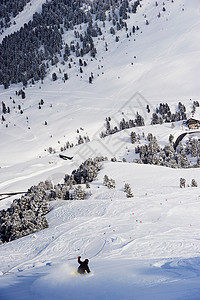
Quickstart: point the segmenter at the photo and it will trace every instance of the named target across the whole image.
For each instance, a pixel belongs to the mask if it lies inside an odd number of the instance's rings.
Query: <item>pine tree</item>
[[[135,132],[131,132],[131,143],[134,144],[135,143],[137,139],[136,138],[136,133]]]
[[[5,115],[7,111],[5,103],[2,101],[2,110]]]
[[[84,200],[86,197],[86,193],[85,192],[80,185],[79,186],[75,188],[74,193],[75,200]]]
[[[81,57],[79,60],[79,66],[83,66],[83,63]]]
[[[88,181],[86,181],[86,188],[89,189],[90,187],[90,185]]]
[[[198,185],[195,179],[192,179],[191,183],[191,187],[198,187]]]
[[[180,188],[184,188],[183,187],[185,188],[186,184],[186,180],[184,178],[180,178]]]
[[[64,73],[64,80],[68,80],[68,74],[66,73]]]
[[[107,175],[105,175],[103,179],[103,185],[107,186],[109,179]]]
[[[116,185],[115,182],[115,180],[111,178],[110,180],[106,174],[104,177],[103,184],[109,188],[110,189],[114,189]]]
[[[66,191],[63,196],[63,199],[66,200],[70,200],[70,195],[69,190],[66,190]]]
[[[52,80],[55,81],[57,80],[57,76],[55,72],[52,74]]]
[[[84,141],[82,137],[80,136],[82,135],[79,135],[78,142],[79,145],[84,143]]]
[[[126,197],[129,198],[134,197],[131,189],[130,184],[126,183],[124,186],[124,192],[126,193]]]
[[[170,144],[172,144],[174,139],[174,136],[171,134],[170,133],[169,140]]]
[[[110,28],[110,33],[113,35],[115,35],[115,31],[113,27]]]
[[[115,189],[116,185],[115,180],[111,178],[111,180],[110,178],[107,186],[109,189]]]

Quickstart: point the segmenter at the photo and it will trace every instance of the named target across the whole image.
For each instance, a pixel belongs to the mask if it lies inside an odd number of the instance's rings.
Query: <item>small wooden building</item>
[[[200,126],[200,121],[193,118],[188,119],[185,123],[186,124],[187,124],[190,129],[193,128],[199,128]]]

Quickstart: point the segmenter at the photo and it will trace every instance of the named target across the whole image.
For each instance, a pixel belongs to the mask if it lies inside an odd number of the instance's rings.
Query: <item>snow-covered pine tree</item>
[[[186,180],[184,178],[180,178],[180,188],[185,188],[186,184]]]
[[[192,179],[191,183],[191,187],[198,187],[198,185],[195,179]]]
[[[136,133],[135,132],[131,132],[131,143],[134,144],[135,143],[137,139],[136,138]]]
[[[126,183],[125,182],[124,189],[125,194],[126,192],[126,197],[129,198],[135,197],[134,196],[131,189],[130,184]]]
[[[186,154],[184,153],[185,152],[181,153],[181,167],[184,168],[188,168],[190,165],[190,163]]]
[[[5,103],[2,101],[2,111],[5,115],[7,111]]]
[[[89,189],[90,187],[90,185],[88,181],[86,181],[85,185],[86,183],[86,188]]]
[[[191,156],[193,157],[197,157],[198,149],[198,140],[196,139],[192,139],[191,144]]]
[[[84,143],[84,141],[82,137],[80,136],[82,135],[79,135],[78,142],[79,145]]]
[[[170,133],[169,140],[170,144],[173,144],[174,136],[171,134]]]
[[[49,180],[47,180],[43,183],[45,183],[46,189],[46,190],[50,190],[53,189],[53,185],[51,181]]]
[[[115,182],[115,180],[111,179],[110,180],[106,174],[104,177],[103,184],[109,188],[110,189],[114,189],[116,185]]]
[[[111,178],[111,180],[110,178],[107,186],[109,189],[115,189],[116,185],[115,180]]]
[[[103,181],[103,185],[107,186],[109,179],[107,175],[104,175]]]
[[[47,202],[47,197],[44,190],[41,185],[35,186],[30,188],[26,194],[19,199],[15,199],[11,205],[11,207],[6,210],[0,211],[0,239],[3,243],[8,242],[29,234],[43,229],[48,227],[47,221],[44,215],[49,212],[49,205]]]
[[[74,199],[77,200],[84,200],[86,198],[86,194],[82,187],[79,185],[75,188],[74,193]]]
[[[57,74],[54,72],[52,75],[52,80],[55,81],[57,80]]]
[[[116,157],[112,157],[114,158],[111,158],[111,162],[116,162],[117,161]]]

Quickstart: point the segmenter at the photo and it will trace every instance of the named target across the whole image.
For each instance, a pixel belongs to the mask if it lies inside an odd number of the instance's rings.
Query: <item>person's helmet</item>
[[[90,261],[87,259],[85,259],[85,262],[88,263]]]

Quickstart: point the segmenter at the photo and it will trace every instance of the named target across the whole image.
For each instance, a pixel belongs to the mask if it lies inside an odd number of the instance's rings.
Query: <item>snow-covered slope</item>
[[[7,91],[0,87],[1,101],[11,108],[11,113],[4,116],[6,120],[0,127],[2,159],[1,166],[11,164],[16,160],[18,162],[42,155],[45,149],[51,146],[56,149],[59,140],[61,144],[67,141],[74,142],[77,136],[76,129],[84,128],[84,134],[88,133],[91,138],[96,136],[96,132],[102,127],[106,117],[113,116],[125,106],[136,112],[139,106],[142,111],[148,102],[154,107],[160,102],[166,102],[176,104],[180,101],[185,102],[189,106],[190,99],[198,101],[199,93],[198,81],[200,68],[198,64],[199,48],[199,1],[187,1],[180,0],[172,2],[168,0],[165,4],[166,11],[162,12],[163,5],[162,1],[158,1],[158,6],[148,0],[143,2],[136,15],[132,15],[126,22],[140,26],[138,33],[127,38],[124,31],[116,33],[120,36],[118,44],[109,32],[110,24],[105,28],[104,39],[96,38],[98,54],[96,59],[87,58],[87,65],[82,76],[79,72],[78,59],[74,57],[76,64],[70,69],[59,64],[53,67],[43,84],[39,83],[24,90],[27,97],[23,100],[14,93],[21,87],[12,85]],[[55,71],[60,79],[52,83],[51,74]],[[62,79],[65,70],[69,75],[69,79],[64,83]],[[94,76],[93,84],[88,84],[88,78],[92,72]],[[42,98],[45,102],[41,110],[38,109],[38,104]],[[137,100],[137,91],[144,97],[143,102]],[[66,42],[69,38],[73,32],[66,34]],[[108,44],[108,51],[105,51],[105,40]],[[18,104],[24,112],[21,116]],[[144,25],[147,18],[150,25]],[[49,122],[48,126],[44,126],[45,121]],[[161,11],[161,18],[156,17]],[[59,76],[59,67],[62,71]],[[6,123],[9,127],[5,130]],[[24,23],[24,17],[20,22]],[[34,151],[26,151],[30,149]]]
[[[16,31],[20,30],[21,26],[22,28],[24,24],[29,22],[32,18],[33,14],[36,12],[40,13],[42,8],[42,4],[46,2],[45,0],[31,0],[24,8],[22,12],[21,12],[14,18],[12,18],[12,23],[10,27],[6,28],[2,34],[0,36],[0,44],[4,38],[5,37],[11,34]]]
[[[188,114],[192,111],[192,100],[198,100],[199,94],[199,1],[195,0],[189,1],[179,0],[165,1],[166,12],[162,11],[164,1],[158,1],[158,6],[152,1],[143,0],[138,12],[127,21],[131,28],[132,21],[141,28],[136,35],[127,37],[125,31],[117,32],[119,43],[109,32],[110,26],[106,26],[103,39],[96,39],[98,55],[93,61],[87,56],[87,66],[82,77],[78,70],[78,59],[74,58],[75,64],[70,70],[60,64],[53,66],[43,84],[37,83],[24,89],[27,98],[23,99],[15,94],[22,86],[13,84],[7,91],[0,87],[0,98],[11,111],[4,115],[5,119],[0,125],[0,192],[25,191],[31,186],[47,179],[54,184],[62,183],[65,173],[69,174],[87,158],[103,155],[109,158],[117,157],[118,163],[105,162],[97,178],[91,185],[92,195],[83,201],[56,201],[51,203],[51,212],[47,215],[49,228],[18,240],[0,246],[0,295],[3,300],[16,299],[23,300],[42,299],[94,299],[133,299],[140,300],[181,299],[200,300],[199,282],[200,270],[200,244],[199,240],[200,226],[198,213],[200,204],[199,189],[189,186],[180,190],[179,183],[181,177],[185,178],[187,185],[191,185],[191,181],[194,177],[200,186],[198,169],[175,169],[131,163],[137,156],[130,141],[131,128],[100,140],[100,133],[105,130],[105,118],[110,116],[113,123],[119,124],[122,118],[134,118],[137,112],[141,113],[145,119],[146,126],[133,129],[140,135],[152,132],[161,146],[167,145],[170,133],[177,137],[183,132],[182,122],[177,122],[173,129],[169,123],[154,126],[150,125],[152,113],[159,102],[167,102],[174,111],[179,101],[185,104]],[[28,4],[24,11],[16,17],[16,25],[6,30],[4,36],[18,29],[31,18],[33,13],[40,10],[43,1],[35,1]],[[64,154],[75,157],[71,162],[59,159],[60,148],[68,141],[76,145],[79,135],[85,136],[89,135],[91,142],[67,149]],[[71,275],[77,267],[76,259],[78,255],[90,259],[91,275],[84,277]],[[106,174],[116,181],[116,189],[110,190],[103,185],[103,178]],[[128,200],[123,191],[124,183],[130,183],[134,196]],[[0,209],[6,209],[15,197],[0,201]],[[62,75],[67,70],[70,79],[63,83]],[[54,71],[58,74],[58,80],[53,82],[51,76]],[[92,85],[87,82],[92,71],[94,78]],[[56,150],[55,154],[47,152],[49,146]],[[147,104],[151,109],[151,114],[147,114],[146,109]],[[38,104],[42,98],[44,102],[40,109]],[[105,40],[108,44],[108,51],[105,51]],[[128,163],[121,163],[125,157]],[[150,25],[144,25],[147,19]],[[70,36],[66,35],[66,42]]]
[[[83,292],[87,294],[87,299],[101,299],[106,295],[107,299],[132,299],[133,295],[135,299],[154,299],[181,299],[185,297],[189,299],[198,299],[200,291],[198,285],[200,271],[199,256],[200,247],[199,238],[199,188],[191,188],[179,189],[179,179],[184,176],[189,184],[194,175],[194,170],[177,170],[152,166],[138,165],[126,163],[110,163],[105,163],[96,180],[91,185],[92,196],[88,200],[70,201],[57,201],[52,204],[52,209],[48,216],[50,227],[42,231],[12,242],[0,246],[2,275],[0,279],[0,285],[3,299],[12,299],[14,291],[17,291],[19,299],[80,299]],[[90,260],[90,266],[92,274],[83,278],[72,274],[77,266],[76,257],[79,255]],[[102,184],[105,173],[116,181],[116,190],[110,190]],[[127,199],[123,190],[123,186],[127,181],[131,185],[134,197]],[[195,176],[200,177],[198,168],[195,172]]]

